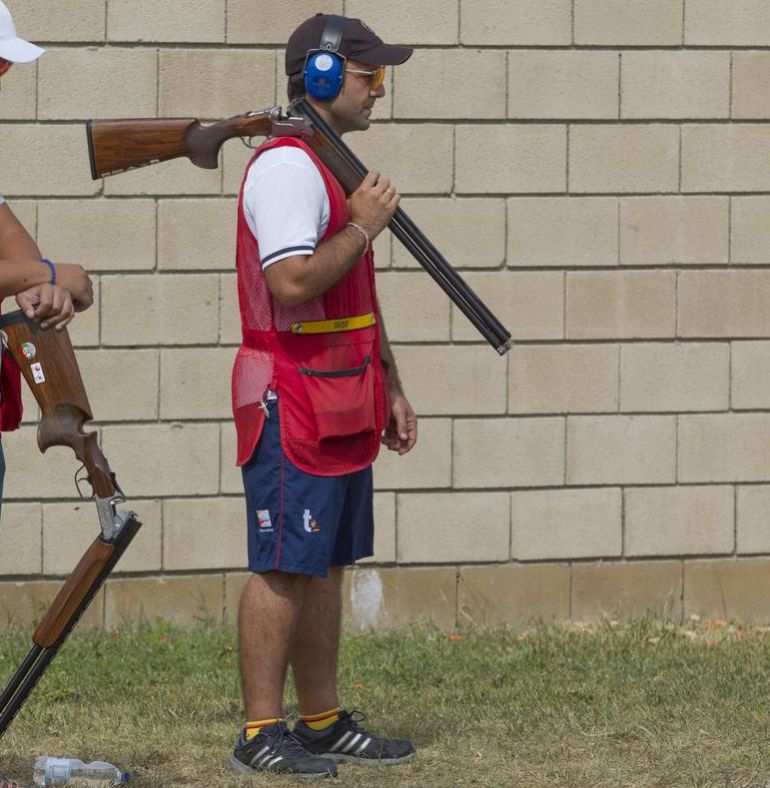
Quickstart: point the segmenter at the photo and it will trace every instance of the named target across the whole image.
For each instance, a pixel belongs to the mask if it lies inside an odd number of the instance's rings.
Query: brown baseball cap
[[[396,65],[404,62],[413,54],[413,49],[408,47],[387,45],[367,26],[360,19],[346,18],[338,51],[345,57],[378,65]],[[308,51],[318,49],[330,15],[319,13],[305,21],[293,32],[287,44],[285,58],[285,72],[289,76],[303,72]]]

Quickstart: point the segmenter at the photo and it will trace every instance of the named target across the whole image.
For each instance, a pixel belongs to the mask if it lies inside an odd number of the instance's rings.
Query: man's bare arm
[[[5,202],[0,207],[0,298],[34,290],[21,306],[28,312],[31,302],[42,306],[42,313],[47,315],[50,310],[57,311],[56,306],[60,301],[59,295],[46,289],[51,277],[51,270],[47,264],[41,261],[42,256],[39,247]],[[69,292],[75,301],[75,309],[79,311],[88,308],[93,302],[92,282],[81,265],[60,263],[56,265],[56,283]]]
[[[272,264],[265,269],[265,276],[269,288],[278,301],[285,306],[294,306],[316,297],[330,288],[346,274],[366,249],[365,233],[370,242],[386,227],[396,210],[400,197],[387,179],[380,177],[376,171],[370,171],[350,198],[349,203],[351,221],[360,227],[363,231],[349,225],[327,240],[319,244],[313,254],[289,257]]]

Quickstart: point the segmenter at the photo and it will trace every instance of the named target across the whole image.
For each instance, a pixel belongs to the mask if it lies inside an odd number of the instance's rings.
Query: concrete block
[[[508,407],[509,413],[533,414],[607,412],[618,411],[619,354],[616,345],[572,345],[516,345],[510,354],[509,370]]]
[[[505,203],[501,198],[405,198],[400,205],[407,214],[448,260],[454,268],[498,268],[505,263],[506,228]],[[393,263],[396,268],[420,268],[419,264],[400,242],[393,237]],[[390,233],[383,233],[378,238],[388,237]]]
[[[219,277],[219,344],[237,345],[241,343],[242,334],[237,289],[237,278],[235,274],[224,274]]]
[[[242,569],[247,566],[247,528],[243,500],[239,497],[221,497],[215,498],[174,499],[163,501],[163,561],[165,571],[187,570]]]
[[[770,315],[766,307],[770,293],[770,275],[766,270],[741,270],[687,271],[679,273],[678,290],[678,335],[682,337],[761,337],[770,335]]]
[[[506,412],[506,368],[493,351],[481,353],[474,347],[442,346],[402,346],[396,349],[395,353],[406,395],[416,412],[425,416],[477,413],[493,414]],[[432,374],[428,377],[423,372],[428,368]]]
[[[728,262],[730,237],[729,202],[727,198],[715,197],[657,197],[625,198],[620,201],[620,262],[625,265],[668,265],[711,264]]]
[[[454,562],[463,563],[506,560],[510,553],[510,497],[507,493],[485,492],[468,493],[449,492],[445,493],[427,493],[399,494],[397,500],[397,520],[398,524],[397,559],[400,564],[415,563],[425,564]]]
[[[683,415],[679,417],[678,482],[743,482],[766,481],[768,477],[767,469],[770,464],[770,417],[766,414],[731,413],[708,415]]]
[[[503,193],[565,192],[566,188],[566,128],[556,125],[485,125],[482,133],[478,125],[456,125],[456,163],[455,190],[460,193]]]
[[[65,503],[48,503],[43,505],[43,572],[47,575],[68,576],[101,532],[95,506],[89,501]],[[161,567],[161,503],[157,500],[132,500],[118,508],[135,510],[142,526],[121,558],[116,568],[116,572],[159,571]]]
[[[505,419],[464,419],[454,421],[453,461],[454,488],[531,487],[559,486],[564,483],[564,418],[530,418],[522,419],[509,418]]]
[[[4,152],[3,165],[3,182],[11,187],[4,193],[6,197],[13,195],[24,196],[88,196],[96,193],[99,185],[90,178],[87,147],[84,142],[82,126],[77,124],[38,125],[19,123],[4,126],[2,131]],[[29,162],[36,162],[32,168]]]
[[[105,609],[105,627],[112,628],[143,622],[153,624],[159,620],[168,621],[181,626],[191,626],[203,622],[221,623],[223,616],[223,576],[216,575],[127,578],[111,579],[106,586]]]
[[[113,346],[165,344],[199,344],[216,342],[218,332],[219,280],[214,274],[187,274],[183,276],[173,275],[135,275],[107,276],[103,278],[102,310],[104,315],[109,316],[102,327],[102,343]]]
[[[5,503],[2,508],[2,523],[0,527],[0,575],[7,576],[38,574],[42,573],[42,509],[40,503]]]
[[[627,412],[704,411],[725,410],[729,407],[730,389],[730,349],[726,343],[652,343],[622,345],[620,356],[620,410]]]
[[[508,58],[509,80],[508,103],[508,116],[512,118],[536,119],[553,118],[607,119],[618,117],[619,59],[616,52],[540,50],[509,51]]]
[[[56,261],[77,262],[90,270],[105,271],[130,270],[149,270],[155,267],[155,242],[156,230],[155,205],[152,200],[72,200],[40,201],[38,211],[38,243],[48,257]]]
[[[2,86],[3,99],[0,105],[0,121],[7,120],[32,120],[36,117],[37,105],[37,63],[32,63],[17,67],[3,77]]]
[[[621,118],[727,118],[730,113],[730,53],[725,51],[630,51],[622,53],[621,64]]]
[[[770,498],[770,485],[761,485],[736,486],[736,553],[741,554],[770,553],[770,530],[769,526]]]
[[[320,0],[310,8],[304,0],[285,0],[281,3],[268,6],[251,0],[227,0],[227,42],[233,44],[275,44],[284,46],[292,32],[300,23],[317,12],[341,14],[345,13],[342,0]],[[281,60],[279,73],[283,74],[283,60]]]
[[[458,592],[458,615],[460,626],[493,626],[524,623],[552,619],[569,619],[570,569],[567,565],[545,564],[500,564],[488,566],[469,566],[461,568]]]
[[[503,5],[497,0],[465,0],[460,5],[460,40],[462,45],[502,45],[506,46],[539,45],[570,45],[572,38],[571,3],[567,0],[511,0]]]
[[[681,487],[653,488],[633,488],[625,490],[625,555],[630,556],[661,556],[730,553],[734,551],[734,492],[731,486],[702,487],[689,485]]]
[[[235,354],[233,348],[176,348],[162,350],[160,361],[160,414],[162,419],[193,419],[230,418],[232,414],[231,399],[231,377]]]
[[[571,339],[620,339],[673,337],[676,330],[676,273],[668,271],[594,271],[590,272],[568,272],[566,279],[566,336]]]
[[[38,202],[35,200],[17,200],[6,201],[6,204],[32,237],[35,239],[37,234],[37,208]],[[7,303],[3,312],[11,311]]]
[[[575,193],[677,192],[679,182],[679,129],[672,124],[635,124],[631,125],[582,125],[571,128],[569,143],[569,191]]]
[[[343,590],[343,620],[346,630],[352,632],[404,627],[416,622],[429,622],[444,630],[453,629],[456,625],[457,570],[449,567],[434,568],[386,569],[362,568],[346,572]]]
[[[464,276],[466,282],[511,333],[514,340],[543,339],[561,339],[564,335],[564,280],[561,272],[531,272],[506,271],[502,272],[470,272]],[[475,327],[457,307],[452,305],[452,337],[454,341],[483,341],[483,337]]]
[[[766,89],[770,75],[770,53],[764,52],[734,52],[733,56],[732,79],[732,101],[731,116],[735,119],[765,119],[770,117],[770,98]]]
[[[271,106],[276,90],[276,51],[267,51],[228,49],[178,49],[160,50],[158,97],[160,116],[175,116],[214,120],[245,112],[253,108],[244,104],[244,80],[248,80],[250,96],[262,97],[255,103],[260,106]]]
[[[459,10],[440,0],[423,0],[418,4],[405,0],[394,0],[378,7],[365,0],[346,0],[345,13],[348,17],[359,18],[376,31],[377,35],[389,44],[426,46],[424,45],[458,44]]]
[[[698,615],[704,618],[767,625],[770,621],[767,600],[770,589],[770,577],[767,558],[758,559],[723,559],[707,561],[687,561],[684,565],[684,616]]]
[[[48,0],[25,0],[24,8],[17,13],[16,21],[19,35],[35,42],[103,42],[105,38],[105,0],[70,0],[65,4],[53,4]]]
[[[213,495],[219,492],[219,429],[217,424],[188,424],[172,423],[116,426],[104,427],[103,432],[103,451],[110,459],[112,467],[120,469],[121,486],[129,496],[162,496]]]
[[[350,147],[370,170],[376,170],[389,179],[401,194],[418,193],[432,193],[447,194],[452,190],[453,178],[453,129],[452,125],[427,123],[415,124],[375,124],[364,134],[355,136],[350,141]]]
[[[770,7],[761,0],[738,0],[729,4],[725,4],[719,0],[699,0],[695,2],[688,0],[686,7],[686,15],[684,43],[689,46],[765,46],[767,42],[766,32],[770,23]]]
[[[770,198],[762,196],[739,196],[731,198],[731,214],[730,259],[733,263],[742,265],[751,264],[765,265],[770,259],[770,225],[767,221],[768,210],[770,210]]]
[[[389,340],[393,342],[448,342],[450,335],[450,301],[444,293],[424,271],[414,272],[393,272],[377,274],[377,292]]]
[[[619,487],[577,490],[551,490],[514,492],[512,496],[512,531],[511,556],[518,560],[538,560],[620,556],[622,552],[622,495]]]
[[[658,416],[571,416],[567,418],[567,484],[584,485],[609,484],[663,484],[676,482],[676,421],[674,417]]]
[[[506,114],[506,83],[503,76],[506,71],[506,52],[501,50],[437,49],[418,49],[406,63],[394,69],[394,115],[398,118],[456,119],[479,118],[504,118]],[[451,100],[447,100],[446,87],[449,83],[453,85]],[[473,79],[458,79],[458,75],[473,75]]]
[[[221,195],[222,169],[212,170],[195,167],[186,157],[180,159],[144,167],[118,176],[104,179],[104,194],[109,196],[180,195]]]
[[[375,524],[374,539],[374,556],[362,559],[357,563],[361,565],[392,564],[396,562],[396,493],[382,492],[374,495],[374,520]]]
[[[641,617],[650,614],[677,622],[681,620],[682,610],[682,564],[678,561],[657,561],[651,562],[588,563],[574,564],[572,571],[572,617],[577,620],[594,619],[605,617],[628,619]]]
[[[131,349],[127,350],[82,350],[77,353],[78,363],[95,420],[100,421],[156,420],[158,416],[159,357],[157,349]]]
[[[0,626],[13,626],[17,628],[30,628],[39,622],[61,588],[62,582],[58,581],[16,581],[0,583]],[[104,597],[101,591],[93,601],[77,625],[80,629],[102,626]]]
[[[225,573],[224,578],[224,623],[231,624],[237,623],[238,619],[238,611],[240,600],[243,591],[252,573]]]
[[[418,440],[414,448],[407,454],[401,456],[382,447],[374,467],[374,481],[376,489],[389,489],[400,490],[413,488],[432,489],[451,487],[452,424],[450,419],[434,418],[421,418],[418,414]]]
[[[618,201],[614,198],[591,198],[555,197],[529,198],[523,197],[508,200],[508,243],[507,262],[510,267],[555,266],[559,267],[590,266],[610,266],[618,264]]]
[[[770,359],[768,355],[770,344],[766,341],[732,342],[731,367],[731,400],[732,408],[736,410],[764,410],[770,408]]]
[[[247,166],[255,152],[235,139],[223,145],[222,152],[220,157],[222,174],[222,191],[224,195],[238,198]],[[251,144],[257,146],[262,142],[262,138],[256,138]]]
[[[39,451],[36,440],[37,432],[37,425],[29,425],[3,435],[3,447],[6,464],[6,472],[3,489],[3,500],[26,499],[38,500],[56,498],[72,498],[78,495],[73,479],[80,464],[69,448],[57,446],[49,448],[44,455]]]
[[[682,128],[681,163],[681,191],[686,192],[760,192],[765,190],[770,174],[770,145],[764,124],[745,123],[741,124],[687,124]]]
[[[233,269],[235,265],[235,250],[237,219],[237,203],[231,199],[186,199],[182,200],[160,200],[158,208],[158,269],[181,270],[192,270]]]
[[[63,49],[50,49],[39,62],[38,118],[55,120],[121,117],[153,117],[156,113],[157,55],[151,50],[112,47],[78,47]],[[73,83],[78,87],[73,90]]]
[[[160,4],[151,0],[111,0],[107,8],[107,38],[111,41],[163,42],[208,43],[225,42],[226,0],[210,0],[204,3],[193,0],[165,0]]]
[[[574,0],[574,43],[581,45],[673,46],[680,45],[682,41],[683,0]]]

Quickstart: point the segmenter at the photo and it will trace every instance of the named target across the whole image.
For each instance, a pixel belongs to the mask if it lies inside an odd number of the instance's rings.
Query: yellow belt
[[[346,318],[312,321],[297,322],[291,324],[291,332],[297,334],[313,334],[339,332],[354,330],[374,325],[376,321],[374,313],[371,312],[360,316]]]

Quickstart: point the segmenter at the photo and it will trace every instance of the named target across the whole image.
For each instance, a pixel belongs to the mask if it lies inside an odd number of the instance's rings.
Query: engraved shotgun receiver
[[[358,186],[369,171],[335,132],[304,98],[291,103],[290,115],[284,116],[279,107],[245,113],[207,126],[192,118],[160,119],[89,120],[86,125],[92,178],[97,178],[184,156],[200,167],[217,168],[220,147],[226,140],[234,137],[247,138],[258,136],[290,136],[302,138],[337,178],[349,196]],[[393,233],[500,355],[507,353],[513,343],[509,332],[400,207],[388,225]]]
[[[85,467],[93,491],[101,532],[88,549],[66,581],[33,633],[33,646],[0,697],[0,738],[6,730],[66,638],[72,630],[141,526],[133,512],[117,509],[125,498],[97,442],[97,432],[85,433],[82,425],[93,418],[67,330],[42,329],[18,311],[0,318],[0,332],[5,352],[9,352],[21,370],[41,409],[41,418],[37,434],[38,446],[43,453],[51,446],[68,445]]]

